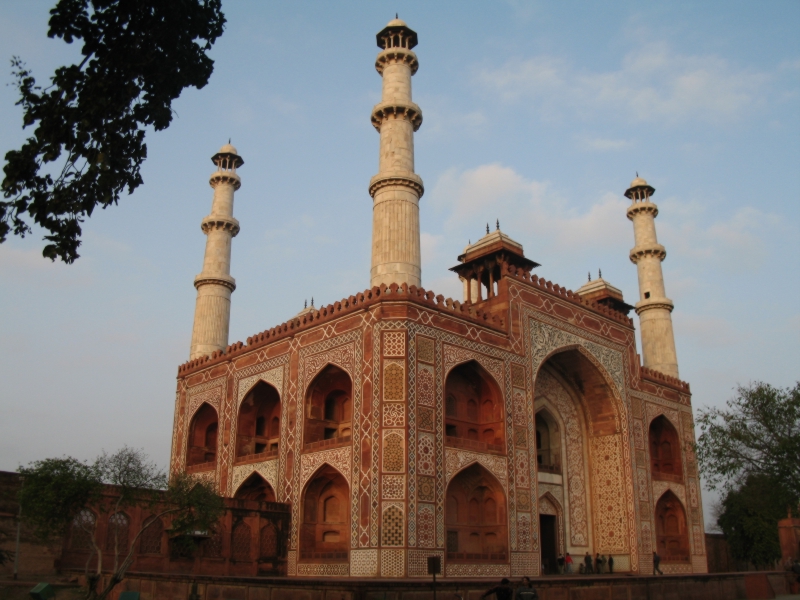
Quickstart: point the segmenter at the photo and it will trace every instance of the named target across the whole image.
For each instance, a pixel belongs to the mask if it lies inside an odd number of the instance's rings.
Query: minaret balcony
[[[375,67],[377,72],[382,75],[386,65],[396,63],[404,63],[409,65],[412,77],[417,72],[419,65],[416,54],[411,50],[401,47],[391,47],[380,52],[376,58]]]
[[[371,121],[376,130],[380,132],[381,126],[385,121],[390,120],[404,119],[410,121],[415,132],[420,128],[423,119],[421,110],[419,106],[412,102],[405,103],[397,102],[387,102],[377,104],[373,109]]]
[[[234,292],[236,287],[235,283],[235,279],[229,275],[221,273],[215,273],[207,274],[201,273],[195,277],[194,284],[195,288],[198,288],[203,285],[215,284],[227,287]]]
[[[239,221],[232,217],[210,215],[205,217],[201,223],[201,229],[206,235],[210,231],[219,229],[229,231],[234,238],[240,231]]]
[[[632,263],[637,264],[642,258],[649,257],[654,257],[662,261],[667,257],[666,249],[661,244],[655,244],[655,245],[644,247],[634,247],[630,252],[629,257]]]
[[[636,201],[628,207],[626,215],[627,214],[628,219],[633,220],[633,217],[640,214],[651,214],[654,219],[658,214],[658,208],[656,204],[648,201]]]
[[[421,198],[424,193],[424,189],[423,182],[420,176],[410,171],[394,172],[383,172],[376,175],[371,178],[369,186],[369,195],[374,198],[376,192],[382,188],[392,186],[403,186],[412,188],[418,195]]]
[[[229,184],[233,186],[236,191],[241,187],[241,180],[237,173],[231,170],[226,170],[224,171],[216,171],[210,176],[209,183],[212,187],[222,184]]]
[[[671,312],[674,308],[674,303],[669,298],[648,298],[635,304],[635,311],[639,316],[643,312],[654,309],[665,309]]]

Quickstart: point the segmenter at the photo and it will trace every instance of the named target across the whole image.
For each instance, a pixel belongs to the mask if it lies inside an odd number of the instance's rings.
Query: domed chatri
[[[653,195],[655,191],[653,187],[649,185],[645,179],[640,177],[637,172],[635,179],[631,183],[629,187],[624,194],[628,198],[634,200],[643,200]]]
[[[222,169],[222,162],[225,161],[225,168],[231,168],[235,169],[242,166],[244,162],[235,146],[231,144],[229,139],[228,143],[224,144],[215,155],[211,159],[213,163]]]
[[[396,17],[396,18],[387,23],[386,27],[407,27],[407,24],[402,20]]]

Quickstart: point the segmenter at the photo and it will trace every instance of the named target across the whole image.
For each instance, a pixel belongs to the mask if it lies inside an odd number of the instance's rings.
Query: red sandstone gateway
[[[413,136],[422,123],[422,110],[411,100],[411,78],[418,68],[417,34],[397,18],[377,34],[376,69],[383,79],[383,97],[370,118],[380,137],[379,171],[368,184],[373,203],[371,288],[323,308],[308,307],[286,323],[228,346],[230,299],[236,283],[230,274],[230,247],[240,225],[233,217],[233,200],[243,160],[229,143],[212,158],[218,170],[210,177],[215,199],[202,228],[208,237],[203,270],[195,280],[197,300],[190,361],[179,368],[171,467],[211,481],[233,500],[284,503],[290,510],[285,557],[288,576],[425,577],[428,557],[441,558],[444,578],[535,576],[556,568],[558,555],[602,555],[612,557],[615,573],[650,574],[655,550],[665,573],[705,573],[707,567],[689,385],[679,380],[671,318],[661,268],[666,252],[656,239],[654,188],[637,176],[625,194],[632,202],[625,215],[634,223],[635,245],[628,258],[638,266],[640,297],[635,307],[625,303],[621,292],[601,277],[572,292],[530,274],[539,264],[524,256],[523,246],[497,228],[463,250],[452,272],[463,282],[464,298],[452,301],[421,287],[419,204],[425,186],[414,170]],[[230,572],[258,571],[258,525],[232,523],[221,546]],[[635,308],[641,322],[642,358],[637,353],[634,326],[628,313]]]

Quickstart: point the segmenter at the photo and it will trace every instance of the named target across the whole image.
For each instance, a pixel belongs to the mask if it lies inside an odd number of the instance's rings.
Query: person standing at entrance
[[[608,560],[608,565],[609,573],[612,574],[613,574],[613,570],[614,560],[612,555],[609,555]]]
[[[565,557],[565,561],[566,573],[568,574],[572,574],[573,570],[573,560],[569,552],[567,552]]]
[[[563,554],[559,554],[558,559],[557,557],[558,574],[564,574],[565,562],[565,558]]]
[[[500,585],[494,587],[488,590],[481,595],[482,600],[493,594],[495,595],[496,600],[513,600],[514,590],[509,584],[511,582],[506,578],[502,578]]]
[[[585,554],[584,560],[585,570],[585,574],[589,575],[594,573],[593,565],[593,561],[591,556],[588,551]]]
[[[660,569],[659,567],[661,558],[656,552],[657,551],[653,551],[653,574],[656,575],[656,573],[663,575],[663,573]]]

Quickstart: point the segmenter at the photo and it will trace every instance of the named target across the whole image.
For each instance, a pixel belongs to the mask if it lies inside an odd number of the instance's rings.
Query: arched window
[[[117,552],[123,556],[128,553],[129,537],[129,519],[124,513],[118,512],[113,514],[109,517],[107,533],[106,548],[107,552]]]
[[[231,555],[233,560],[238,561],[251,561],[251,529],[245,522],[240,520],[233,527],[231,535]]]
[[[94,538],[96,523],[96,516],[90,509],[82,509],[73,520],[70,530],[70,549],[76,551],[90,551],[93,547],[92,541]]]
[[[162,540],[164,527],[161,519],[152,516],[147,518],[144,523],[147,526],[142,533],[140,537],[140,552],[144,554],[161,554],[162,550]]]
[[[483,562],[503,564],[508,563],[508,536],[505,512],[505,497],[502,487],[494,476],[480,464],[473,464],[460,472],[453,478],[447,488],[446,497],[447,562]],[[460,502],[467,506],[467,520],[458,519],[457,508]]]
[[[343,476],[333,468],[324,464],[309,481],[302,495],[300,534],[300,559],[312,562],[322,559],[326,562],[347,562],[349,543],[349,486]]]
[[[276,558],[278,555],[278,538],[276,529],[272,523],[268,523],[262,527],[260,533],[260,550],[259,554],[260,558]]]
[[[341,369],[332,365],[328,365],[314,379],[309,387],[306,397],[305,426],[305,444],[318,444],[328,440],[347,440],[350,436],[352,420],[352,383],[348,374]]]
[[[445,432],[447,445],[469,448],[474,450],[505,453],[505,434],[502,397],[499,387],[489,374],[474,360],[451,369],[445,383],[446,404],[445,409]]]
[[[682,468],[678,433],[673,425],[663,414],[651,421],[649,432],[649,440],[652,477],[655,479],[677,481],[682,482]]]
[[[277,452],[280,439],[280,417],[281,409],[280,396],[275,388],[263,381],[259,381],[247,394],[240,405],[237,423],[236,458],[240,458]]]
[[[538,470],[546,472],[556,473],[560,473],[560,460],[561,454],[560,435],[557,422],[547,409],[543,409],[536,413],[535,421],[536,431],[536,440],[537,462]]]
[[[216,410],[207,403],[203,403],[192,418],[189,429],[189,440],[186,466],[207,465],[209,469],[213,468],[216,459],[218,439],[218,418]]]
[[[669,489],[661,496],[656,505],[656,535],[657,551],[663,562],[690,562],[690,551],[688,531],[685,511],[680,501]]]
[[[236,491],[234,498],[241,500],[252,500],[262,502],[275,502],[276,499],[274,491],[267,481],[257,473],[253,473],[244,481]]]

